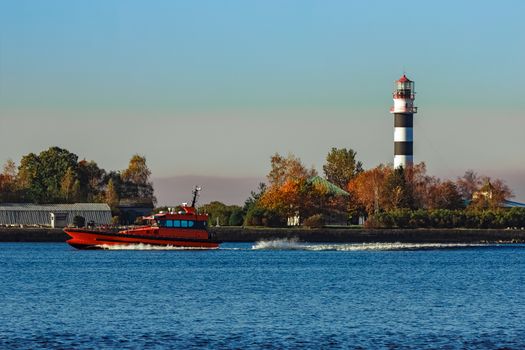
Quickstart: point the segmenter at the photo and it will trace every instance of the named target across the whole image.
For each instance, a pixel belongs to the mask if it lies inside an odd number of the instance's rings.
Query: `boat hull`
[[[72,238],[66,242],[71,246],[78,249],[102,249],[106,246],[144,244],[148,245],[163,246],[209,249],[215,249],[219,247],[220,241],[208,239],[197,239],[161,236],[138,235],[134,234],[126,234],[115,232],[108,232],[91,230],[77,229],[67,229],[63,230]]]

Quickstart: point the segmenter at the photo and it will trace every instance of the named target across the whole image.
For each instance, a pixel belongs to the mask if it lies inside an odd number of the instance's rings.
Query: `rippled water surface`
[[[246,244],[222,244],[221,249],[208,251],[155,250],[145,246],[122,250],[78,251],[65,244],[0,243],[0,348],[32,349],[37,348],[135,348],[139,349],[184,348],[271,348],[352,348],[421,349],[428,348],[463,349],[525,348],[525,245],[478,246],[462,245],[366,245],[309,244],[286,241],[276,241],[268,243]]]

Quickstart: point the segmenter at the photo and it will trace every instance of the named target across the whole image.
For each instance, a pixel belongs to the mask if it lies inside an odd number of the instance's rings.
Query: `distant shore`
[[[216,235],[217,239],[227,242],[252,242],[264,240],[283,239],[296,239],[307,242],[355,243],[374,242],[434,243],[525,243],[525,230],[521,229],[373,229],[351,228],[322,228],[318,229],[296,228],[264,228],[242,227],[211,227],[209,231]],[[69,238],[61,229],[43,228],[0,228],[0,242],[64,242]]]

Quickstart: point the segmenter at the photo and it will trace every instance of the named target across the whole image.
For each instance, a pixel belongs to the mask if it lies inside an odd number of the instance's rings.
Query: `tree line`
[[[276,153],[270,159],[270,170],[267,176],[267,183],[261,183],[245,202],[243,206],[229,205],[216,201],[201,206],[200,211],[209,213],[211,225],[288,226],[291,218],[306,226],[320,226],[331,223],[357,223],[358,218],[368,218],[367,227],[492,227],[525,226],[525,209],[502,210],[502,203],[512,197],[512,192],[502,180],[479,175],[470,169],[454,180],[443,180],[428,174],[424,162],[405,169],[382,164],[370,169],[364,169],[354,150],[343,148],[332,148],[327,154],[321,177],[314,168],[306,167],[299,158],[292,154],[285,156]],[[146,158],[137,154],[132,156],[126,169],[118,171],[107,171],[101,168],[93,161],[79,160],[77,155],[59,147],[52,147],[37,154],[30,153],[22,157],[18,166],[11,159],[6,162],[0,175],[0,202],[63,203],[86,202],[103,202],[108,204],[117,216],[119,202],[124,199],[155,202],[154,189],[150,180],[151,172],[146,164]]]
[[[381,164],[371,169],[364,169],[354,150],[343,148],[332,148],[327,155],[325,163],[322,168],[326,182],[311,180],[319,177],[315,169],[306,167],[299,158],[292,154],[285,156],[275,153],[270,160],[270,171],[267,176],[267,184],[260,184],[258,189],[252,192],[243,207],[235,207],[236,222],[241,222],[238,218],[242,213],[242,224],[249,226],[286,226],[290,218],[296,217],[304,226],[320,226],[332,222],[343,223],[357,223],[359,217],[367,219],[367,227],[469,227],[476,228],[525,226],[525,209],[517,208],[505,211],[502,207],[504,201],[514,196],[503,180],[480,175],[469,169],[464,175],[453,180],[444,180],[428,174],[424,162],[404,169]],[[216,214],[216,209],[221,206],[216,202],[213,207],[206,207],[216,216],[222,216],[221,224],[229,222],[224,215],[225,211],[221,209],[223,214]],[[344,190],[347,194],[331,189],[330,183]]]
[[[24,202],[44,204],[60,203],[93,202],[108,203],[113,212],[118,212],[119,201],[123,199],[156,201],[153,186],[150,180],[151,172],[147,166],[145,157],[137,154],[132,156],[126,169],[119,171],[107,171],[99,167],[95,161],[80,160],[77,155],[65,149],[57,147],[52,147],[37,154],[32,153],[22,156],[18,166],[12,159],[6,162],[0,175],[0,202]]]

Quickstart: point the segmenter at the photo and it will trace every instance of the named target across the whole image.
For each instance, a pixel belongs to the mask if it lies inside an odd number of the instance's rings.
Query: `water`
[[[246,244],[223,244],[220,249],[211,251],[151,250],[146,245],[133,250],[78,251],[64,244],[0,243],[0,349],[76,348],[108,348],[159,349],[163,348],[260,349],[303,348],[348,349],[421,349],[430,348],[463,349],[525,349],[525,245],[473,246],[468,245],[338,244],[306,244],[290,241],[276,241],[268,243]]]

